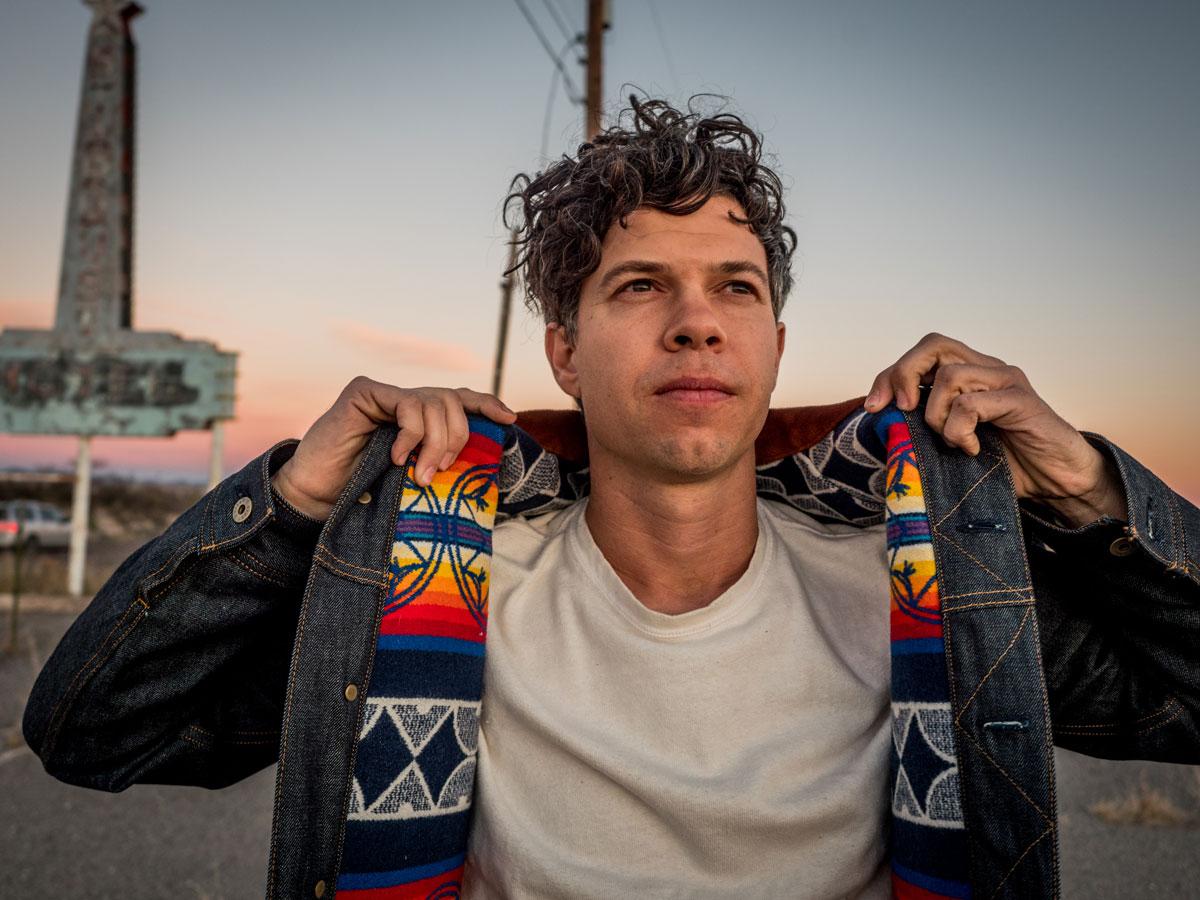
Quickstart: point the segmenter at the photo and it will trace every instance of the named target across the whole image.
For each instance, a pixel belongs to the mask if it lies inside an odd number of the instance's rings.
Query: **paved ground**
[[[21,712],[36,671],[73,616],[70,612],[25,611],[17,655],[0,655],[0,859],[4,866],[0,896],[22,900],[85,900],[120,897],[126,900],[230,900],[264,895],[274,773],[269,769],[231,788],[213,792],[196,788],[138,786],[116,796],[64,786],[44,774],[39,762],[18,738]],[[1200,768],[1134,762],[1114,763],[1061,752],[1058,757],[1063,893],[1065,900],[1200,900]],[[1175,824],[1153,827],[1130,823],[1140,811],[1154,813]],[[1104,804],[1123,825],[1104,821],[1088,809]],[[7,636],[7,606],[0,602],[3,619],[0,635]]]

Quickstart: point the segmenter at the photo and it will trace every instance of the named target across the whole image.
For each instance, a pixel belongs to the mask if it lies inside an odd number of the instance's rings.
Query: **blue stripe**
[[[484,643],[440,636],[380,634],[378,638],[378,648],[388,650],[415,650],[444,652],[483,657],[485,653]]]
[[[499,444],[503,445],[506,433],[512,426],[502,426],[481,416],[469,415],[468,422],[470,431],[479,434],[492,440]]]
[[[460,854],[450,858],[434,863],[397,870],[367,873],[340,873],[336,885],[338,889],[355,890],[388,887],[412,883],[449,872],[463,864],[466,854]]]
[[[965,900],[969,900],[972,896],[970,885],[964,883],[940,879],[917,872],[893,861],[893,872],[905,881],[913,885],[943,896]]]
[[[934,638],[895,640],[891,645],[891,651],[892,655],[924,653],[942,653],[944,649],[944,643],[943,638]]]

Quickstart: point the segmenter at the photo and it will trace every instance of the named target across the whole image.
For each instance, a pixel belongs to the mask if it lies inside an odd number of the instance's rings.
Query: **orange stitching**
[[[197,540],[197,536],[192,536],[175,550],[169,557],[167,561],[158,570],[142,579],[139,583],[139,587],[154,578],[165,569],[169,567],[182,550],[187,549],[191,549],[188,545]]]
[[[285,581],[289,579],[289,574],[269,565],[244,548],[239,548],[240,554],[250,563],[257,566],[263,570],[272,574]]]
[[[1164,706],[1157,711],[1127,723],[1115,722],[1102,723],[1093,725],[1084,725],[1078,724],[1058,726],[1056,727],[1073,729],[1106,728],[1118,728],[1125,724],[1133,725],[1148,721],[1166,714],[1178,702],[1176,698],[1172,697]]]
[[[332,572],[341,576],[357,582],[367,584],[381,588],[386,587],[386,582],[382,577],[378,579],[370,579],[356,573],[346,571],[341,569],[331,561],[323,555],[316,557],[316,561]]]
[[[1038,681],[1043,709],[1043,725],[1048,781],[1047,785],[1049,793],[1051,811],[1056,817],[1056,786],[1053,735],[1048,693],[1041,656],[1040,630],[1036,611],[1031,620],[1032,640],[1032,650],[1037,666]],[[1025,548],[1027,546],[1019,507],[1016,507],[1016,527],[1025,582],[1032,585],[1032,577]],[[1057,844],[1052,842],[1050,852],[1053,876],[1052,891],[1052,900],[1057,900],[1060,895],[1060,881],[1058,875]],[[1010,505],[1017,506],[1015,483],[1010,469],[1005,465],[1004,471],[1009,490]],[[1056,827],[1056,819],[1050,819],[1051,827]]]
[[[263,518],[253,525],[250,530],[230,538],[210,544],[201,546],[199,550],[206,551],[215,549],[226,545],[232,543],[245,540],[257,533],[268,521],[273,518],[273,513],[268,509]]]
[[[1031,605],[1036,601],[1031,597],[1029,598],[1020,598],[1005,600],[967,604],[952,606],[943,610],[944,613],[954,612],[971,609],[1001,606],[1012,606]]]
[[[188,566],[177,573],[172,579],[152,596],[147,601],[154,601],[162,596],[191,571],[201,560],[198,558],[191,562]]]
[[[994,898],[1029,852],[1049,834],[1053,833],[1055,825],[1051,824],[1046,830],[1033,841],[1017,859],[1004,878],[999,883],[988,899]]]
[[[184,740],[192,743],[206,750],[212,749],[208,745],[189,736],[182,731],[178,736]]]
[[[1018,593],[1030,590],[1030,586],[1020,588],[1011,588],[993,589],[940,596],[943,601],[957,598],[973,596],[1006,593]]]
[[[1000,459],[994,454],[989,451],[983,451],[986,455],[991,456],[997,460],[996,464],[986,472],[969,488],[964,493],[957,503],[936,523],[935,528],[939,528],[962,504],[971,493],[989,476],[1000,466]]]
[[[1082,732],[1088,729],[1113,729],[1111,730],[1095,730],[1088,733],[1080,733],[1075,736],[1088,737],[1141,735],[1165,726],[1180,716],[1185,708],[1180,704],[1175,708],[1175,712],[1168,718],[1132,732],[1126,729],[1121,729],[1119,724],[1096,726],[1058,726],[1056,730],[1067,733]]]
[[[96,660],[95,664],[85,676],[83,682],[80,686],[80,690],[89,679],[112,654],[123,639],[129,633],[139,620],[141,616],[135,616],[133,620],[111,645],[107,653],[102,659]],[[47,756],[51,753],[55,744],[62,725],[69,713],[74,701],[78,695],[71,700],[63,711],[62,716],[55,729],[53,738],[50,740],[48,748],[44,748],[44,755]],[[85,667],[94,660],[104,646],[103,644],[85,665]],[[129,610],[127,610],[121,621],[128,615]],[[130,610],[134,607],[131,605]],[[77,673],[76,677],[81,674]],[[106,643],[108,639],[106,636]],[[74,684],[73,678],[72,684]]]
[[[360,566],[350,563],[336,555],[327,547],[323,544],[318,544],[318,549],[322,550],[331,558],[345,566],[363,571],[369,572],[373,574],[381,577],[385,574],[383,570]]]
[[[952,539],[936,528],[933,532],[940,538],[953,546],[974,562],[978,566],[1007,588],[1015,590],[1019,590],[1014,588],[1002,579]]]
[[[956,722],[960,721],[962,716],[969,707],[983,686],[1003,660],[1015,645],[1029,618],[1031,610],[1027,609],[1018,628],[1014,634],[1009,644],[996,660],[988,671],[980,681],[956,717]]]
[[[361,728],[362,718],[366,703],[359,703],[356,716],[354,735],[351,744],[351,750],[347,771],[341,820],[334,861],[334,891],[336,895],[337,878],[340,873],[340,863],[343,850],[347,819],[346,814],[356,761],[358,738]],[[361,688],[361,696],[367,697],[375,658],[375,648],[381,623],[383,604],[382,604],[384,585],[377,596],[377,608],[371,646]],[[405,479],[401,477],[400,488],[394,492],[392,512],[389,521],[396,522],[404,490]],[[406,467],[414,460],[415,452],[410,452],[406,462]]]
[[[226,557],[249,573],[257,577],[282,587],[286,587],[285,583],[264,573],[257,572],[249,566],[239,560],[239,559],[231,553]]]
[[[1042,810],[1028,795],[1003,767],[998,764],[968,732],[960,725],[956,723],[959,730],[975,745],[978,750],[1010,783],[1035,810],[1049,823],[1051,819]]]
[[[282,792],[282,785],[286,753],[288,729],[294,693],[294,684],[299,655],[303,640],[307,611],[315,578],[310,577],[304,593],[301,611],[298,621],[298,631],[291,659],[291,668],[289,674],[285,717],[282,723],[279,759],[277,769],[277,780],[274,805],[267,898],[274,897],[273,891],[277,859],[278,823]]]
[[[136,597],[134,603],[130,605],[105,637],[91,657],[82,665],[64,691],[51,715],[44,740],[45,741],[49,738],[50,728],[57,718],[59,709],[66,698],[83,672],[106,646],[114,633],[124,623],[130,612],[139,604],[144,608],[148,608],[143,600]],[[43,753],[48,755],[52,751],[58,730],[61,726],[61,721],[58,727],[54,728],[55,738],[49,740],[48,746],[44,747]]]

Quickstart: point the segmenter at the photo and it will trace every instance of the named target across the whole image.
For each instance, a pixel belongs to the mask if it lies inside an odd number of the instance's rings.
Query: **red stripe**
[[[892,879],[894,900],[949,900],[948,896],[927,890],[911,884],[905,881],[893,872]]]
[[[385,887],[350,890],[338,889],[336,893],[338,900],[449,900],[460,896],[463,867],[461,866],[453,870],[438,876],[407,884]]]
[[[448,622],[441,620],[409,617],[390,622],[385,619],[380,628],[381,634],[400,635],[422,635],[453,638],[484,643],[484,630],[472,619],[468,622]]]

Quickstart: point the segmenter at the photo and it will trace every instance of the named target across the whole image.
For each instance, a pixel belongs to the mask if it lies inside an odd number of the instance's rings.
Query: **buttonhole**
[[[1003,522],[980,520],[971,520],[959,526],[959,531],[970,532],[1005,532],[1008,528],[1007,524]]]
[[[1000,731],[1016,731],[1025,730],[1029,724],[1027,720],[999,720],[984,723],[983,727],[987,730]]]

